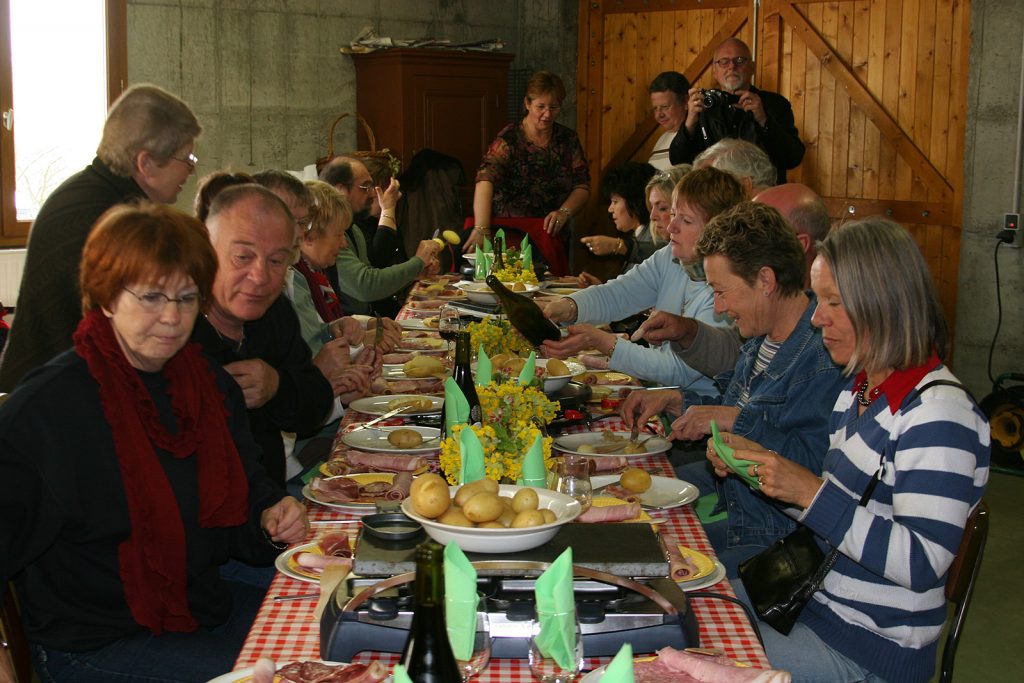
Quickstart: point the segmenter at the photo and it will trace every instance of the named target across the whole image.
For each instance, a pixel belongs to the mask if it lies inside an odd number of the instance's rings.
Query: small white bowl
[[[565,375],[552,376],[547,374],[546,370],[549,359],[543,358],[536,358],[536,365],[545,368],[543,391],[549,393],[557,391],[564,387],[570,381],[572,377],[586,371],[586,368],[580,363],[573,361],[563,361],[569,370],[569,374]]]
[[[471,301],[484,304],[492,304],[497,302],[497,297],[486,282],[460,282],[455,286],[464,291]],[[514,293],[530,296],[535,292],[541,288],[538,285],[526,284],[524,291]],[[511,289],[513,283],[503,283]]]
[[[444,545],[453,540],[463,551],[486,553],[508,553],[531,549],[542,545],[555,536],[561,526],[576,519],[582,512],[579,502],[567,495],[546,489],[536,488],[539,500],[539,508],[553,510],[557,521],[533,527],[500,529],[461,527],[439,523],[435,520],[425,518],[415,512],[411,498],[405,498],[400,507],[404,514],[422,524],[428,535],[436,541]],[[498,494],[511,497],[523,487],[511,485],[500,485]],[[460,486],[450,486],[450,494],[453,499]]]
[[[462,257],[469,262],[475,264],[476,258],[476,252],[467,252],[462,254]],[[493,258],[493,252],[484,252],[485,256]]]

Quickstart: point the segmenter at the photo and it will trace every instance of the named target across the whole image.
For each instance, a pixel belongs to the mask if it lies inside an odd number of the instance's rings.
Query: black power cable
[[[997,341],[1001,326],[1002,318],[1001,295],[1001,289],[999,272],[998,255],[999,249],[1002,244],[1006,243],[1003,233],[1009,231],[1001,231],[996,242],[994,254],[994,267],[996,290],[997,316],[997,323],[995,332],[989,349],[987,370],[990,383],[994,386],[995,380],[992,371],[992,364],[995,346]],[[1009,236],[1012,242],[1013,237],[1012,232]]]

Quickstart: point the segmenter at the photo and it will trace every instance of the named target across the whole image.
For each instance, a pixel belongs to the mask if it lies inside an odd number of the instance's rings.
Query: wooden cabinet
[[[485,151],[498,132],[507,122],[507,74],[513,54],[462,52],[451,50],[412,49],[394,49],[353,56],[356,71],[357,111],[373,129],[379,147],[389,147],[406,168],[416,151],[428,148],[453,156],[461,162],[467,178],[462,194],[464,213],[472,213],[473,179]],[[358,127],[359,149],[368,149],[365,131]]]

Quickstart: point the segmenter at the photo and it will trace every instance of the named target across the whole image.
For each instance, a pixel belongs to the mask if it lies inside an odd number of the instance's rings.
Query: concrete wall
[[[154,82],[181,96],[195,111],[205,131],[196,147],[200,175],[222,168],[253,171],[269,167],[300,169],[326,152],[328,124],[341,112],[356,110],[353,60],[338,51],[369,25],[381,36],[405,39],[442,38],[457,42],[501,37],[516,56],[511,69],[550,69],[563,76],[570,94],[561,122],[575,126],[576,0],[302,0],[128,0],[128,57],[130,82]],[[337,128],[335,151],[351,150],[355,145],[355,121],[347,118]],[[180,196],[179,206],[188,207],[194,194],[194,177]],[[386,85],[382,85],[381,97],[387,97]]]
[[[969,110],[965,149],[965,193],[954,363],[953,368],[979,399],[989,393],[991,386],[987,370],[989,349],[996,327],[997,314],[994,258],[996,233],[1001,229],[1003,214],[1013,209],[1015,151],[1017,132],[1020,74],[1023,67],[1024,3],[1001,0],[972,0],[972,44],[968,98]],[[1004,247],[997,252],[1002,300],[1002,327],[994,352],[992,370],[994,376],[1010,371],[1024,373],[1024,250]],[[1023,196],[1017,198],[1017,205],[1024,206]]]

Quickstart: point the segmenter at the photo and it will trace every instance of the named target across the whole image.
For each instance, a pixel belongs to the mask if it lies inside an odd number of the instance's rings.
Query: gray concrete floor
[[[1021,663],[1024,656],[1024,540],[1024,477],[993,473],[985,495],[991,514],[989,536],[979,577],[955,661],[954,680],[969,683],[980,681],[991,683],[1022,680]]]

